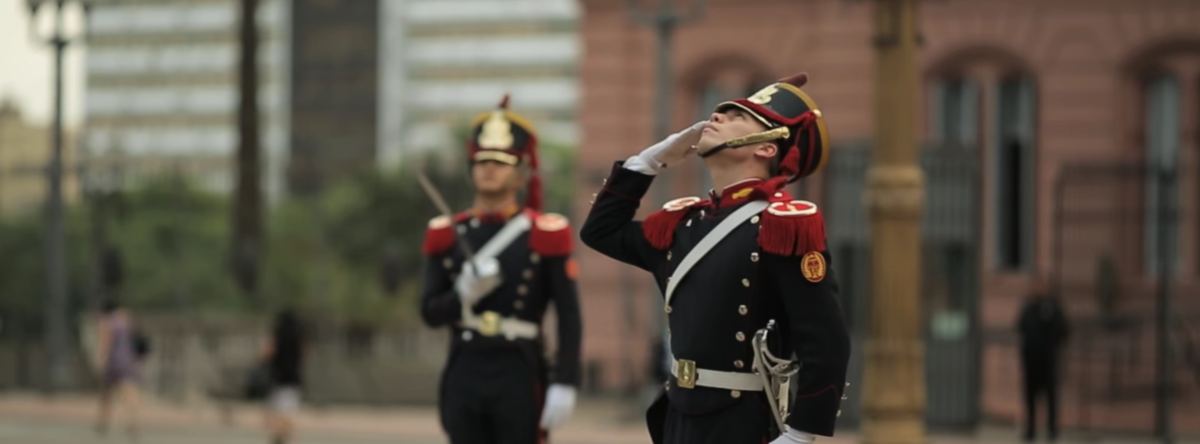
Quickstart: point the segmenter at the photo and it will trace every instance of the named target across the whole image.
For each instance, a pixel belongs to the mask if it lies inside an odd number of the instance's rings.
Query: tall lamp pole
[[[636,0],[626,0],[626,9],[631,19],[635,24],[653,27],[656,34],[656,73],[654,115],[654,141],[660,140],[670,135],[670,110],[672,95],[672,77],[673,37],[675,29],[680,25],[693,21],[700,17],[708,4],[708,0],[687,0],[690,7],[683,11],[678,11],[674,8],[677,2],[670,0],[657,0],[657,5],[652,12],[643,11]],[[668,200],[671,182],[669,172],[665,170],[660,172],[654,198],[660,204]],[[660,316],[651,316],[653,329],[662,333],[663,347],[669,347],[669,340],[666,334],[666,327],[662,325]],[[652,305],[650,313],[656,313],[661,305],[658,298],[650,297]],[[622,280],[627,282],[629,271],[622,267]],[[650,289],[651,297],[658,294],[658,288],[652,284]],[[627,297],[633,297],[632,292],[625,292]]]
[[[919,102],[917,0],[875,0],[875,45],[877,53],[875,95],[876,125],[871,164],[867,176],[865,199],[870,218],[872,244],[869,336],[865,348],[863,395],[863,439],[865,444],[925,444],[926,389],[919,293],[920,280],[921,222],[924,205],[924,174],[919,163],[915,116],[910,107]]]
[[[53,144],[52,153],[47,171],[48,189],[46,212],[46,243],[47,297],[45,301],[45,353],[47,373],[46,391],[50,393],[55,393],[65,388],[67,373],[65,357],[68,346],[66,295],[67,277],[65,266],[65,235],[64,231],[62,183],[63,171],[63,132],[62,128],[63,88],[63,55],[68,45],[85,37],[82,33],[76,36],[67,36],[65,17],[68,8],[73,2],[83,8],[84,23],[92,2],[85,0],[26,0],[30,21],[30,34],[32,38],[53,48],[54,52],[54,98],[52,136]],[[53,8],[53,27],[48,36],[43,36],[38,28],[38,14],[46,8]]]

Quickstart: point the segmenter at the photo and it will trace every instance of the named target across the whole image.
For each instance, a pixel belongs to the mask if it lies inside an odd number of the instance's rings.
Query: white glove
[[[455,283],[455,289],[461,301],[468,306],[472,306],[479,300],[486,296],[501,285],[501,277],[499,263],[495,258],[478,258],[463,264],[462,272]]]
[[[542,429],[547,430],[554,428],[560,424],[571,415],[576,401],[576,391],[574,387],[560,384],[552,384],[547,391],[540,423]]]
[[[770,444],[812,444],[816,439],[815,435],[793,429],[789,426],[785,426],[787,432],[772,440]]]
[[[696,151],[691,148],[699,142],[703,126],[709,122],[707,120],[698,122],[683,130],[669,136],[663,140],[644,150],[639,154],[628,159],[624,165],[626,169],[649,175],[656,175],[660,170],[684,160]]]

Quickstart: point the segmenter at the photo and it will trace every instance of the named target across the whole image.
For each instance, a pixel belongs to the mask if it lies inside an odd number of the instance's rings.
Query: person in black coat
[[[1048,437],[1054,441],[1057,437],[1057,415],[1058,411],[1057,396],[1061,355],[1068,336],[1068,324],[1066,315],[1056,296],[1051,293],[1046,277],[1037,279],[1034,289],[1021,310],[1017,324],[1017,329],[1020,336],[1020,347],[1026,414],[1024,439],[1032,442],[1036,437],[1037,404],[1040,397],[1046,398]]]
[[[428,326],[451,330],[451,348],[441,380],[439,411],[442,424],[452,444],[532,444],[544,442],[550,430],[561,424],[572,413],[580,380],[582,322],[576,284],[579,268],[571,256],[573,236],[568,220],[559,214],[541,213],[541,191],[537,171],[536,137],[532,125],[509,109],[507,96],[498,109],[475,118],[468,147],[475,197],[473,208],[453,216],[444,215],[430,220],[423,247],[426,263],[421,301],[421,316]],[[557,354],[553,364],[543,358],[542,318],[552,304],[557,314]],[[517,206],[517,194],[522,186],[525,166],[531,171],[524,208]]]
[[[285,309],[277,313],[272,327],[270,336],[264,345],[262,352],[270,383],[268,418],[268,425],[273,443],[283,444],[291,442],[294,432],[293,420],[300,407],[303,383],[303,365],[308,352],[308,343],[304,327],[296,313],[290,309]]]
[[[663,391],[647,413],[647,424],[655,444],[811,443],[817,435],[832,436],[844,392],[850,345],[825,239],[823,218],[813,203],[792,199],[783,187],[820,169],[829,154],[828,134],[814,101],[800,89],[808,79],[803,73],[767,86],[751,97],[720,103],[708,121],[700,122],[623,161],[618,161],[596,197],[581,233],[581,241],[602,254],[650,272],[665,295],[664,310],[668,318],[670,349],[675,360]],[[694,154],[704,159],[716,190],[705,199],[690,197],[673,200],[641,222],[633,219],[657,172],[683,161]],[[782,389],[779,398],[766,393],[762,379],[754,373],[756,334],[769,325],[776,326],[768,347],[781,359],[793,358],[798,370],[789,381],[795,396]],[[789,405],[787,415],[779,414],[772,401]],[[708,234],[730,228],[717,239]]]

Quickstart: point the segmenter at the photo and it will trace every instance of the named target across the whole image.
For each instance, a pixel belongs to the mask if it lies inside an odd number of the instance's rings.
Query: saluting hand
[[[461,301],[467,305],[472,306],[478,301],[499,287],[502,282],[499,263],[495,258],[477,258],[464,264],[462,271],[455,283],[455,289]]]
[[[695,152],[693,148],[700,140],[702,127],[709,122],[705,120],[696,123],[681,131],[671,135],[628,160],[625,165],[626,168],[646,174],[652,175],[668,167],[684,160]]]
[[[542,415],[540,423],[542,429],[549,430],[554,428],[560,424],[569,417],[573,410],[576,398],[576,393],[574,388],[570,386],[561,384],[552,384],[546,394]]]

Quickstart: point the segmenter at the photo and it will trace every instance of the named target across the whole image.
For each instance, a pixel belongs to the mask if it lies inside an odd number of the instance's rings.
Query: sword
[[[440,212],[446,217],[453,221],[453,214],[449,207],[440,193],[433,185],[419,167],[416,171],[418,181],[427,195]],[[474,266],[473,258],[474,254],[471,248],[464,238],[456,235],[455,238],[459,247],[462,251],[468,263]]]
[[[795,362],[777,357],[769,350],[768,335],[776,329],[775,320],[771,319],[766,326],[758,331],[752,341],[752,346],[754,353],[754,363],[753,368],[761,379],[776,424],[781,435],[786,429],[785,425],[789,415],[790,379],[799,369],[799,365]]]

